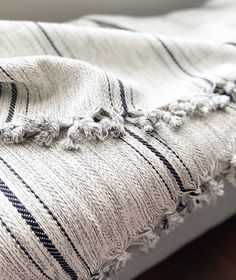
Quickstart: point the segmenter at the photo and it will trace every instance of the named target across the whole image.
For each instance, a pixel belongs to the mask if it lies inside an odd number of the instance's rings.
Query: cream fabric
[[[130,246],[139,246],[141,250],[147,251],[153,247],[163,231],[168,231],[181,222],[186,214],[223,194],[223,186],[218,178],[223,176],[235,184],[236,90],[236,74],[235,1],[211,1],[200,9],[179,12],[156,18],[141,18],[89,16],[66,24],[0,21],[1,44],[0,49],[0,130],[1,134],[0,155],[0,274],[2,280],[17,279],[106,279],[121,268],[131,256],[129,252]]]

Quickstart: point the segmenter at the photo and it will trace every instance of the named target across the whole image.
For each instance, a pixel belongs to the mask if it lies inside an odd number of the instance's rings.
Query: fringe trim
[[[223,109],[230,103],[230,97],[225,95],[215,94],[208,95],[202,95],[196,96],[187,101],[179,100],[175,103],[173,103],[161,109],[157,109],[147,113],[143,114],[141,110],[134,111],[130,111],[126,120],[131,123],[137,124],[141,127],[144,132],[149,132],[157,130],[163,122],[167,124],[171,129],[176,128],[182,126],[186,117],[201,117],[205,116],[211,112],[216,110]]]
[[[65,123],[58,120],[54,120],[45,116],[34,119],[24,116],[18,124],[4,124],[0,129],[0,137],[6,144],[17,144],[25,142],[29,139],[33,139],[34,142],[42,146],[51,146],[55,140],[59,137],[61,132],[67,128],[67,136],[65,140],[59,142],[62,148],[69,150],[79,149],[79,143],[85,139],[92,140],[104,140],[109,137],[117,138],[124,135],[124,119],[120,116],[114,113],[111,115],[101,108],[97,108],[87,116],[75,117],[71,122]]]
[[[149,132],[157,130],[162,123],[166,123],[171,128],[177,128],[182,126],[186,117],[204,116],[213,111],[223,109],[232,101],[236,102],[236,83],[229,82],[225,84],[217,83],[214,88],[213,92],[210,94],[196,96],[188,100],[181,100],[158,109],[153,110],[149,112],[145,112],[142,110],[129,110],[127,116],[123,116],[115,112],[108,112],[100,107],[95,109],[86,115],[79,115],[68,122],[64,122],[60,120],[55,120],[49,117],[45,116],[38,118],[32,118],[25,116],[22,117],[19,123],[4,123],[0,128],[0,137],[5,143],[12,144],[17,144],[25,142],[29,139],[33,139],[34,142],[42,146],[51,146],[63,133],[67,128],[67,134],[66,138],[58,142],[63,149],[70,150],[75,150],[79,149],[79,144],[86,140],[94,141],[98,140],[102,141],[109,137],[116,138],[124,135],[124,122],[138,124],[144,132]]]
[[[109,280],[111,276],[119,272],[119,270],[125,266],[127,261],[133,257],[128,251],[130,247],[137,246],[142,251],[146,253],[155,248],[155,247],[159,240],[162,233],[168,233],[183,223],[184,217],[193,211],[202,207],[208,204],[211,204],[216,202],[218,196],[222,196],[224,193],[224,186],[223,181],[216,178],[209,176],[205,176],[207,177],[202,178],[202,183],[200,189],[200,193],[197,197],[192,197],[188,195],[179,198],[179,204],[181,204],[181,207],[177,207],[175,212],[171,214],[164,215],[160,222],[155,229],[150,228],[142,233],[140,233],[135,236],[131,237],[129,244],[115,257],[110,260],[105,262],[101,269],[99,274],[100,276],[99,280]],[[234,154],[229,162],[228,174],[223,174],[229,176],[234,176],[233,186],[236,182],[235,174],[236,172],[236,154]]]

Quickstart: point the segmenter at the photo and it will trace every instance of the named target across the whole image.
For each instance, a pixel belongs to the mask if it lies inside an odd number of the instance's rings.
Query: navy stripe
[[[83,265],[87,270],[92,278],[92,276],[96,276],[99,274],[95,273],[92,273],[90,268],[87,263],[78,251],[75,246],[75,245],[62,225],[58,220],[51,210],[49,208],[42,200],[34,191],[20,176],[2,157],[0,157],[0,161],[19,179],[23,184],[34,196],[48,213],[51,217],[56,223],[73,249],[79,259]]]
[[[177,172],[168,160],[158,151],[151,145],[142,138],[137,135],[129,130],[130,129],[125,128],[125,131],[129,133],[132,137],[139,141],[139,142],[145,146],[153,153],[158,157],[170,172],[178,185],[181,192],[186,193],[184,192],[194,191],[194,189],[186,189],[183,185],[183,183],[180,177]]]
[[[117,29],[127,31],[134,32],[138,32],[138,31],[124,27],[118,25],[113,23],[104,22],[100,20],[94,19],[90,19],[90,21],[91,21],[102,27],[110,28],[113,29]]]
[[[72,280],[74,280],[78,279],[76,272],[72,269],[58,250],[37,222],[35,218],[33,216],[24,205],[0,178],[0,190],[16,209],[21,216],[30,227],[32,231],[35,235],[41,242],[50,254],[60,265],[64,272],[70,276]]]
[[[225,42],[227,43],[223,43],[229,45],[236,46],[236,43],[232,42]]]
[[[43,276],[50,280],[52,280],[52,278],[47,275],[40,266],[31,256],[26,249],[17,239],[13,233],[7,225],[2,219],[0,216],[0,222],[2,226],[9,234],[16,244],[20,249],[27,257],[37,269]]]
[[[168,185],[165,181],[161,174],[159,172],[147,158],[138,150],[132,145],[126,141],[122,138],[119,138],[123,141],[129,146],[143,158],[151,167],[158,175],[162,181],[169,193],[172,200],[175,201],[175,200],[170,189]]]
[[[110,81],[108,76],[105,72],[107,82],[108,90],[108,92],[110,100],[111,106],[114,107],[112,99],[111,88]]]
[[[228,105],[226,106],[231,109],[236,111],[236,108],[232,106]]]
[[[5,73],[5,75],[13,81],[15,81],[9,73],[1,66],[0,65],[0,69]]]
[[[160,135],[159,138],[151,133],[149,132],[146,133],[155,139],[168,149],[170,152],[174,154],[174,155],[180,162],[186,170],[190,178],[192,183],[194,183],[194,181],[191,173],[189,168],[188,168],[184,162],[176,152],[169,146],[168,146],[166,142],[160,138]],[[138,125],[134,124],[133,125],[141,130],[141,129]]]
[[[120,92],[120,96],[122,104],[124,110],[122,114],[123,117],[126,117],[128,114],[128,109],[125,96],[125,92],[123,82],[122,84],[121,80],[118,79],[118,81]]]
[[[134,97],[133,90],[134,89],[130,88],[131,100],[132,107],[135,108],[134,101]]]
[[[54,50],[57,54],[57,55],[62,57],[63,56],[56,46],[55,45],[54,43],[46,31],[42,26],[43,25],[41,25],[37,22],[35,22],[35,23],[42,32],[47,39],[50,44]]]
[[[214,85],[213,82],[212,82],[208,79],[204,77],[198,76],[190,73],[182,67],[182,66],[178,61],[174,55],[171,51],[167,46],[164,41],[159,38],[160,37],[155,37],[161,44],[166,51],[169,55],[175,64],[177,65],[179,69],[187,75],[191,77],[192,77],[204,80],[205,81],[212,86]]]
[[[12,90],[12,94],[11,98],[9,111],[6,120],[7,123],[12,121],[12,120],[14,113],[17,100],[17,98],[18,92],[17,87],[15,83],[11,83]]]
[[[192,182],[193,183],[194,183],[192,175],[189,168],[188,168],[184,162],[176,152],[161,139],[157,137],[151,133],[148,133],[150,136],[154,138],[163,145],[171,152],[175,155],[175,156],[180,162],[186,170]]]
[[[26,115],[28,113],[29,101],[29,90],[27,86],[25,86],[26,88]]]

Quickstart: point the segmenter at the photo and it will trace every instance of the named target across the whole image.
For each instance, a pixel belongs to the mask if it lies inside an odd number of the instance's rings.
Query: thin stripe
[[[186,170],[193,184],[194,182],[194,181],[191,173],[189,168],[188,168],[184,162],[176,152],[166,143],[165,142],[165,141],[160,138],[160,135],[159,138],[151,133],[149,132],[146,133],[155,139],[168,149],[170,152],[174,154],[174,155],[180,162]],[[141,128],[136,124],[132,124],[136,127],[141,130]]]
[[[118,79],[118,81],[120,92],[120,96],[122,104],[124,110],[122,114],[123,117],[126,117],[128,114],[128,109],[126,101],[124,86],[122,82],[120,82],[122,81]]]
[[[28,113],[29,101],[29,90],[27,86],[25,86],[26,88],[26,115]]]
[[[129,133],[132,137],[139,141],[139,142],[145,146],[153,153],[158,157],[170,172],[178,185],[181,192],[185,192],[194,191],[194,189],[186,189],[183,185],[183,183],[180,177],[177,172],[168,160],[158,151],[151,145],[142,138],[137,135],[133,132],[132,133],[129,129],[125,128],[125,131]]]
[[[130,88],[131,100],[132,107],[135,108],[134,101],[134,97],[133,90],[134,89]]]
[[[173,70],[163,57],[156,48],[156,47],[150,39],[145,37],[141,37],[144,38],[146,42],[152,50],[161,60],[166,67],[168,71],[174,75],[175,76],[179,78],[179,77],[176,72],[176,71]],[[191,81],[191,83],[195,84],[197,86],[202,88],[202,86],[200,86],[198,82],[197,84],[195,80]]]
[[[150,133],[148,134],[150,135],[158,141],[163,145],[171,152],[172,152],[175,156],[180,162],[186,170],[189,176],[191,181],[194,183],[192,175],[189,168],[188,168],[184,162],[176,152],[161,139],[157,137]]]
[[[92,278],[92,276],[96,276],[99,274],[95,273],[92,273],[90,268],[88,264],[81,255],[76,248],[75,245],[62,225],[58,220],[51,210],[49,208],[42,200],[34,191],[21,177],[5,160],[1,157],[0,156],[0,161],[19,179],[23,184],[34,196],[48,213],[51,217],[56,223],[73,249],[79,259],[83,265],[87,270]]]
[[[41,242],[50,254],[60,265],[64,272],[70,276],[72,280],[74,280],[78,279],[76,272],[72,269],[58,250],[41,227],[33,216],[24,205],[0,178],[0,190],[16,209],[26,223],[27,224],[28,224],[32,231],[35,235]]]
[[[108,92],[109,97],[110,101],[112,107],[114,107],[112,99],[111,88],[111,86],[109,78],[107,74],[108,73],[105,73],[107,82]]]
[[[234,106],[227,105],[227,107],[231,109],[236,111],[236,108],[232,107]]]
[[[118,25],[113,23],[104,22],[100,20],[94,19],[88,19],[91,21],[102,27],[108,28],[121,30],[133,32],[138,32],[138,31],[124,27]]]
[[[71,50],[65,41],[62,37],[60,33],[54,28],[53,29],[57,36],[60,40],[62,44],[68,53],[70,54],[71,58],[74,58],[75,60],[75,57],[72,52]]]
[[[0,82],[0,98],[2,95],[2,82]]]
[[[12,121],[12,120],[14,113],[17,100],[17,98],[18,92],[17,87],[15,83],[11,83],[12,90],[12,94],[11,98],[9,111],[6,120],[7,123]]]
[[[173,61],[178,67],[179,69],[187,75],[191,77],[192,77],[204,80],[205,81],[212,86],[214,85],[211,81],[204,77],[198,76],[190,73],[182,67],[182,66],[171,51],[167,46],[164,41],[159,38],[160,37],[155,37],[161,44],[166,51],[169,55]]]
[[[0,68],[8,78],[9,78],[13,81],[15,81],[7,71],[1,66],[0,67]]]
[[[223,43],[229,45],[236,46],[236,43],[232,42],[225,42],[227,43]]]
[[[144,159],[152,168],[158,175],[162,181],[169,193],[172,200],[175,201],[175,200],[171,191],[168,185],[165,181],[161,174],[159,172],[147,158],[138,150],[132,145],[122,138],[119,138],[123,141],[129,146]]]
[[[43,276],[50,280],[52,280],[52,278],[47,275],[40,266],[32,257],[27,250],[17,239],[13,233],[7,225],[2,219],[0,216],[0,222],[2,226],[9,234],[16,244],[20,249],[27,257],[37,269]]]
[[[62,57],[63,56],[56,46],[55,45],[54,43],[46,31],[42,26],[43,25],[41,25],[37,22],[35,22],[35,23],[42,32],[47,39],[50,44],[54,50],[57,54],[57,55]]]

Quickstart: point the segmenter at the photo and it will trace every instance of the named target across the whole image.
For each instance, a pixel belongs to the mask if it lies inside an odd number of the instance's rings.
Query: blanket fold
[[[236,3],[232,0],[217,0],[208,2],[199,9],[179,11],[163,16],[148,18],[91,15],[66,23],[56,23],[0,21],[0,116],[0,274],[2,280],[16,280],[39,279],[85,279],[100,280],[107,279],[120,270],[132,256],[130,247],[137,246],[146,253],[155,246],[162,233],[170,231],[183,222],[185,216],[198,208],[215,201],[217,196],[223,195],[225,179],[235,186],[236,172],[236,60],[235,16]]]

